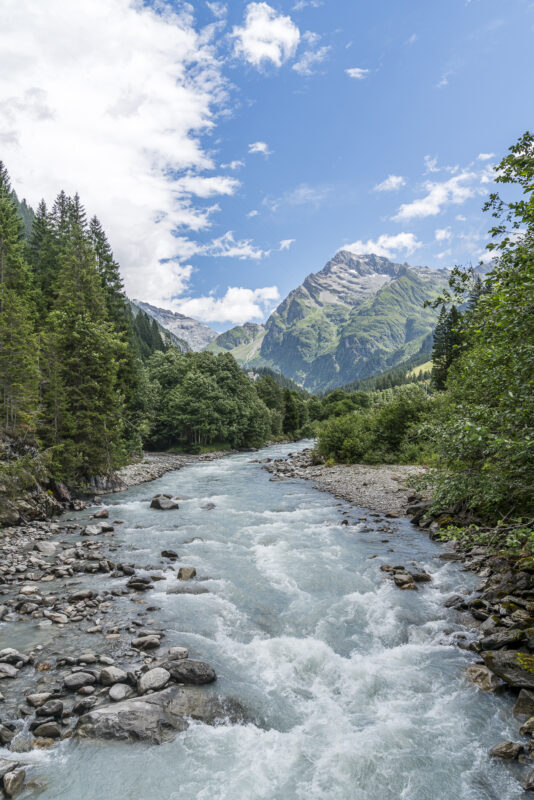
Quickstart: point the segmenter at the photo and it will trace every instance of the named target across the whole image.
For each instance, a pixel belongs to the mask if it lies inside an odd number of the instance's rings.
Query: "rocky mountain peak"
[[[196,320],[179,313],[157,307],[143,301],[133,300],[136,305],[165,328],[180,338],[187,342],[193,351],[199,351],[219,336],[214,330],[207,325]]]

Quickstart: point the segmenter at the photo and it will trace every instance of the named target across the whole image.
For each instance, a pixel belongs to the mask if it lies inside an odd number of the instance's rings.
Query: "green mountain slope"
[[[212,345],[229,351],[242,363],[250,367],[267,366],[281,372],[311,391],[322,391],[379,373],[406,361],[426,347],[437,318],[436,311],[424,307],[424,301],[434,299],[444,287],[448,276],[446,272],[427,268],[396,264],[385,258],[374,255],[357,256],[347,251],[340,251],[320,272],[309,275],[302,284],[290,293],[265,323],[264,330],[251,331],[262,326],[240,326],[219,336]]]

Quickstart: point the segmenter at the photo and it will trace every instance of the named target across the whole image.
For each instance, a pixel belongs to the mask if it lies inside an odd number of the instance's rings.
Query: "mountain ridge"
[[[155,306],[144,301],[133,299],[132,302],[160,324],[165,329],[186,342],[193,351],[199,351],[203,349],[218,336],[217,332],[205,324],[185,315]]]

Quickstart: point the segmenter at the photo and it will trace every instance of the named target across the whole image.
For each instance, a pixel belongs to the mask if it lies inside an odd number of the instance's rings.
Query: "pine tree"
[[[434,334],[434,339],[432,353],[432,381],[435,388],[440,391],[445,389],[447,376],[452,363],[460,354],[462,342],[461,316],[454,304],[448,312],[442,305]]]
[[[37,341],[34,331],[34,310],[30,271],[24,257],[23,227],[12,192],[8,172],[0,161],[0,392],[1,430],[4,435],[14,435],[33,431],[37,409],[38,369],[38,354]]]

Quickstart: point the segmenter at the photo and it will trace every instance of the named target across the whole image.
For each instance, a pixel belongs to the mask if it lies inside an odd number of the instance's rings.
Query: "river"
[[[165,645],[186,644],[192,656],[210,662],[219,676],[211,691],[239,699],[249,709],[253,722],[212,727],[195,722],[172,742],[159,746],[65,741],[55,749],[34,755],[48,784],[41,800],[390,800],[509,800],[524,796],[508,766],[488,759],[487,750],[502,739],[518,737],[510,700],[481,693],[466,682],[461,672],[474,655],[451,644],[461,628],[456,612],[444,609],[443,600],[461,587],[471,590],[477,581],[457,565],[438,560],[442,548],[404,520],[386,520],[342,502],[298,479],[275,483],[254,459],[284,455],[297,446],[285,445],[190,466],[108,498],[112,518],[125,520],[114,538],[125,549],[124,560],[156,563],[163,548],[177,549],[180,559],[166,581],[159,582],[148,599],[162,609],[155,615],[167,632]],[[380,563],[407,564],[413,561],[432,574],[432,582],[411,593],[398,590],[379,569]],[[179,564],[196,567],[199,582],[210,591],[196,595],[167,595]],[[183,496],[179,511],[162,512],[149,509],[149,500],[157,491]]]

